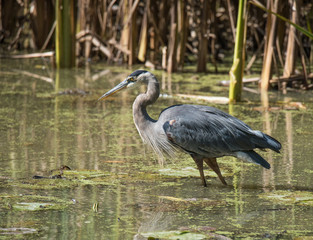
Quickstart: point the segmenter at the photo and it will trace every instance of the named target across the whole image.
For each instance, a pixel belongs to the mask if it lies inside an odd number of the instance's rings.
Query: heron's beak
[[[129,83],[127,80],[125,80],[119,84],[112,89],[110,90],[106,93],[101,96],[97,101],[100,101],[116,93],[125,88],[126,88]]]

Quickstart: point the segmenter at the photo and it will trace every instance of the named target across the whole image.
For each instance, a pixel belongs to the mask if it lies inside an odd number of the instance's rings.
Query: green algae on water
[[[159,170],[160,174],[168,176],[179,177],[183,178],[186,177],[199,177],[199,171],[196,169],[192,167],[188,167],[180,169],[167,168],[161,169]],[[212,171],[204,170],[205,176],[214,177],[218,176]],[[226,172],[222,171],[222,175],[225,176],[231,176],[231,173]]]
[[[288,191],[278,190],[280,191],[275,191],[267,193],[261,193],[260,197],[280,204],[284,204],[288,205],[292,204],[301,205],[313,206],[313,194],[312,192],[304,191]]]
[[[171,239],[190,240],[188,239],[199,240],[206,239],[209,237],[205,235],[200,233],[194,233],[185,231],[181,231],[177,230],[178,231],[166,231],[154,232],[140,233],[140,235],[148,239]]]
[[[115,182],[116,178],[115,176],[108,172],[99,170],[65,170],[60,174],[60,171],[53,171],[52,174],[54,176],[43,177],[39,179],[31,179],[11,180],[7,182],[7,185],[14,187],[22,188],[27,189],[34,189],[41,190],[39,189],[47,190],[67,188],[70,188],[87,185],[111,185]],[[58,173],[59,175],[54,175]]]

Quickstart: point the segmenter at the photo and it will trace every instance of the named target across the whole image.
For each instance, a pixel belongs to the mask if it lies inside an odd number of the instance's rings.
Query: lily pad
[[[25,195],[19,194],[21,195],[0,195],[0,208],[8,208],[8,207],[16,210],[25,211],[29,211],[50,210],[54,210],[63,209],[70,205],[71,204],[73,204],[73,201],[60,199],[60,198],[46,196],[34,195]]]
[[[313,194],[312,192],[302,191],[285,191],[279,190],[281,191],[277,191],[266,193],[261,194],[260,197],[272,201],[283,204],[287,204],[287,205],[291,204],[306,205],[313,206]]]
[[[20,202],[22,203],[17,203],[14,205],[13,206],[14,209],[26,211],[33,211],[45,209],[52,209],[57,205],[52,203],[36,202]]]

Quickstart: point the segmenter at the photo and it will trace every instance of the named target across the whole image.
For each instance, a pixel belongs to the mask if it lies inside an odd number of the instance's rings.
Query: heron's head
[[[120,83],[116,86],[101,96],[98,100],[99,101],[104,99],[122,90],[123,89],[133,87],[137,85],[140,85],[140,83],[146,83],[153,77],[155,77],[151,73],[145,70],[136,70],[127,77],[124,81]]]

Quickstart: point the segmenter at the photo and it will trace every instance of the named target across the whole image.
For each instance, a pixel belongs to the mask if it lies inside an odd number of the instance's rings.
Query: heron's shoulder
[[[160,114],[161,115],[167,115],[178,116],[191,115],[189,114],[196,115],[202,115],[202,116],[214,114],[212,115],[218,115],[222,116],[229,117],[230,115],[216,108],[210,106],[200,105],[196,105],[182,104],[180,105],[174,105],[167,108],[163,110]]]

